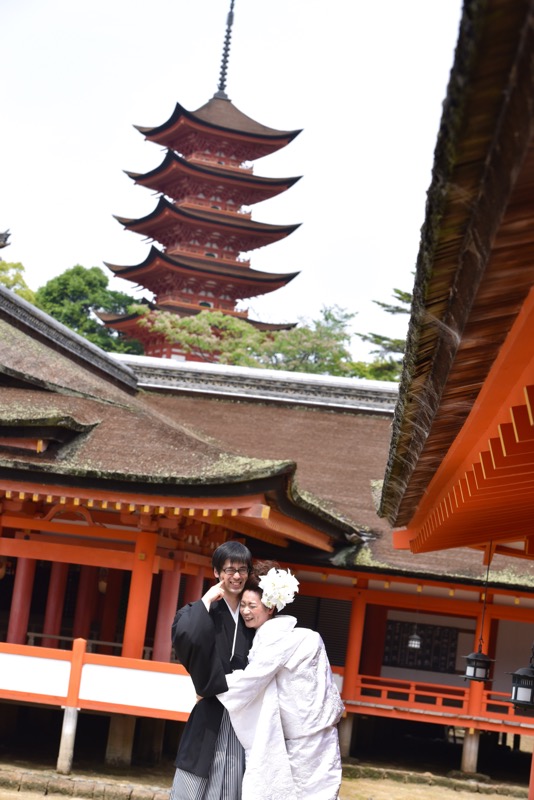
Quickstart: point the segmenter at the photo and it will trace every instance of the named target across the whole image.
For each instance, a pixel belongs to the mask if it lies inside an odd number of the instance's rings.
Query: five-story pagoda
[[[105,265],[117,276],[136,283],[154,293],[152,308],[189,317],[209,308],[243,318],[262,330],[284,329],[293,325],[264,323],[248,319],[248,311],[236,311],[237,301],[271,292],[288,284],[299,272],[280,274],[253,270],[242,254],[282,239],[294,231],[299,225],[273,225],[254,221],[248,207],[279,194],[293,185],[299,178],[274,179],[255,175],[250,163],[287,145],[300,131],[274,130],[251,119],[236,108],[225,94],[234,0],[230,2],[218,89],[209,102],[191,113],[179,104],[165,124],[152,128],[136,126],[146,139],[166,147],[165,157],[158,167],[144,174],[126,172],[137,183],[160,194],[155,210],[141,219],[117,218],[126,228],[159,243],[162,250],[153,245],[146,259],[136,266]],[[137,315],[100,314],[104,323],[127,337],[140,340],[147,355],[163,357],[184,356],[179,344],[171,344],[161,335],[139,325]]]

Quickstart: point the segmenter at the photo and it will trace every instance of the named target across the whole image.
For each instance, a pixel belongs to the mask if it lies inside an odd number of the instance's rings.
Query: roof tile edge
[[[233,366],[220,364],[177,361],[172,359],[114,354],[114,358],[129,365],[135,373],[140,388],[222,396],[220,397],[298,404],[335,409],[392,415],[398,395],[397,383],[274,370]]]
[[[120,384],[122,388],[130,392],[137,390],[137,380],[134,372],[128,364],[122,363],[98,347],[11,291],[0,286],[0,316],[18,327],[24,328],[70,356],[81,360],[85,366],[97,371],[107,379]]]

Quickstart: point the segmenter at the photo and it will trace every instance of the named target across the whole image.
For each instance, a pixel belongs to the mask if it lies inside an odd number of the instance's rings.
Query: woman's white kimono
[[[320,635],[309,629],[297,628],[295,617],[282,615],[267,621],[257,630],[246,669],[226,675],[229,691],[217,696],[228,710],[235,731],[245,750],[246,767],[242,790],[242,800],[336,800],[341,782],[341,766],[337,725],[344,709]]]

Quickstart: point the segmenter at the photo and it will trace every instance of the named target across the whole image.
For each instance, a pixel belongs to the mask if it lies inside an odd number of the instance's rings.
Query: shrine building
[[[392,547],[390,524],[375,514],[386,463],[397,390],[396,384],[131,356],[109,356],[5,289],[0,291],[0,641],[0,743],[6,752],[40,753],[59,773],[69,773],[83,758],[126,766],[174,758],[182,727],[195,701],[192,684],[173,653],[170,630],[176,608],[201,596],[212,580],[211,553],[220,542],[237,537],[259,558],[271,558],[295,572],[301,587],[292,609],[300,624],[321,632],[347,709],[340,728],[343,756],[373,757],[387,736],[393,751],[416,726],[424,743],[429,725],[444,738],[456,731],[455,757],[469,771],[460,734],[476,714],[485,737],[480,759],[493,756],[494,737],[513,737],[514,745],[534,733],[534,725],[516,712],[510,700],[510,676],[496,673],[490,703],[477,705],[477,688],[464,680],[465,656],[475,650],[486,574],[478,554],[469,550],[416,555]],[[522,657],[516,627],[532,605],[532,569],[509,570],[506,557],[497,552],[492,564],[491,589],[501,616],[491,655],[509,667]]]
[[[273,558],[296,574],[301,588],[291,610],[301,624],[321,632],[346,707],[339,733],[343,756],[393,758],[402,742],[411,741],[414,759],[430,745],[468,775],[508,767],[516,779],[529,780],[530,754],[523,745],[534,736],[534,666],[529,656],[534,638],[534,571],[532,539],[534,254],[532,230],[534,9],[522,0],[467,0],[444,109],[417,269],[405,371],[400,384],[204,364],[150,356],[115,356],[105,353],[5,289],[0,290],[0,744],[5,752],[41,754],[59,773],[69,773],[85,756],[122,766],[174,757],[183,726],[195,701],[192,683],[173,653],[170,629],[176,608],[200,597],[212,581],[211,554],[218,544],[234,537],[244,542],[256,558]]]

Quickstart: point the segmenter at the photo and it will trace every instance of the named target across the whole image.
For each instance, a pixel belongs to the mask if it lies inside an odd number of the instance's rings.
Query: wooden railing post
[[[59,751],[56,769],[60,774],[70,774],[72,766],[74,747],[79,709],[79,695],[83,664],[86,651],[86,640],[78,638],[73,643],[71,666],[66,707],[65,705]]]

